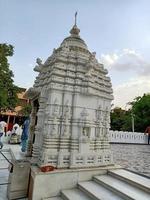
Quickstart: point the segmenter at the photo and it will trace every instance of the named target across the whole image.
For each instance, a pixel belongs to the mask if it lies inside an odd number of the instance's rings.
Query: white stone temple
[[[81,38],[79,34],[80,30],[75,23],[70,32],[70,36],[64,39],[60,46],[56,49],[54,49],[52,55],[43,63],[38,57],[37,62],[37,66],[33,69],[39,73],[36,79],[33,88],[28,89],[27,96],[31,99],[33,107],[31,117],[31,131],[28,152],[30,155],[33,143],[32,161],[40,166],[52,165],[58,168],[76,168],[109,165],[113,162],[109,144],[108,134],[110,121],[110,114],[111,100],[113,99],[110,79],[107,75],[107,71],[102,64],[99,63],[95,56],[96,53],[91,53],[85,43]],[[35,137],[34,145],[33,142],[33,138]]]
[[[37,62],[38,66],[35,66],[34,70],[39,73],[36,79],[33,87],[28,90],[27,95],[31,100],[33,107],[31,117],[31,126],[28,153],[30,156],[32,153],[32,161],[40,166],[51,165],[58,168],[73,168],[92,167],[108,165],[113,163],[109,142],[108,134],[110,121],[110,112],[111,102],[113,98],[110,79],[107,75],[107,71],[101,63],[99,63],[95,56],[97,53],[89,51],[87,46],[83,39],[79,36],[80,30],[75,23],[70,32],[70,36],[64,39],[60,46],[56,49],[54,49],[52,55],[43,63],[38,57]],[[33,143],[34,137],[35,138],[34,145]]]
[[[122,200],[127,199],[146,200],[150,200],[150,181],[149,179],[130,172],[113,163],[112,155],[109,143],[109,134],[110,114],[111,100],[113,99],[110,79],[107,75],[107,71],[102,64],[99,63],[95,57],[95,53],[91,53],[88,49],[86,44],[79,36],[80,31],[77,26],[75,19],[75,24],[70,32],[70,36],[64,39],[61,44],[44,63],[38,58],[34,70],[39,73],[36,79],[33,87],[28,90],[26,95],[31,99],[32,109],[30,127],[30,134],[27,153],[28,157],[13,161],[13,173],[10,174],[9,179],[10,183],[7,192],[9,200],[15,200],[19,198],[28,196],[28,200],[93,200],[97,199],[110,200]],[[43,172],[40,167],[53,166],[54,171]]]

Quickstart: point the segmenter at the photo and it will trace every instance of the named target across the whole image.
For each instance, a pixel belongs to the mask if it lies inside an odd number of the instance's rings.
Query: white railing
[[[133,143],[140,144],[147,144],[148,139],[146,134],[145,136],[144,133],[132,132],[115,131],[110,130],[109,133],[109,139],[111,143],[131,143],[135,144]],[[5,137],[4,134],[1,138],[2,142],[7,143],[8,143],[9,139],[10,141],[10,136]]]
[[[110,140],[111,143],[131,143],[135,144],[133,143],[140,144],[147,144],[148,139],[146,134],[145,136],[144,133],[132,132],[115,131],[110,130],[109,132]]]

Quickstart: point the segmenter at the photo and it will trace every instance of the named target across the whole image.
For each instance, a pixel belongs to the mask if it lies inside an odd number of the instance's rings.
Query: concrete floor
[[[9,173],[8,166],[9,168],[9,163],[5,160],[3,156],[0,153],[0,200],[8,200],[7,195],[7,186]],[[25,154],[21,153],[20,148],[21,150],[21,146],[19,145],[5,144],[4,142],[3,153],[8,159],[11,159],[10,153],[7,151],[4,150],[8,150],[10,148],[12,149],[16,157],[19,158],[23,157],[24,155]],[[29,200],[26,198],[22,198],[19,200]]]
[[[115,163],[120,165],[123,166],[123,167],[136,172],[139,173],[143,174],[150,177],[150,145],[144,145],[126,144],[112,144],[111,147],[112,150],[114,155],[114,161]]]

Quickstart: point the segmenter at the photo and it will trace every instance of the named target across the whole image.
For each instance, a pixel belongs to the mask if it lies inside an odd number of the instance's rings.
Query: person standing
[[[12,144],[16,144],[20,142],[20,139],[18,133],[20,128],[19,124],[15,123],[13,126],[13,128],[11,132],[11,137],[9,142]]]
[[[150,126],[148,126],[145,131],[145,134],[149,135],[148,136],[148,145],[150,142]]]
[[[13,125],[12,134],[16,134],[16,136],[19,130],[19,125],[16,123]]]
[[[21,150],[23,152],[25,152],[27,147],[27,143],[29,132],[29,127],[30,121],[28,117],[24,122],[23,125],[23,129],[21,137],[21,147],[22,145]]]
[[[6,131],[5,128],[7,127],[7,123],[4,121],[0,121],[0,149],[4,148],[3,147],[2,139],[1,139],[3,135]]]

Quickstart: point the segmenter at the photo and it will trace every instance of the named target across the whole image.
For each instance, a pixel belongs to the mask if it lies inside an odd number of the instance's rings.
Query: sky
[[[9,58],[10,67],[14,73],[14,83],[19,86],[27,88],[32,87],[37,73],[32,70],[36,64],[36,58],[40,57],[43,62],[52,54],[53,49],[58,47],[65,37],[69,36],[69,32],[74,23],[74,15],[77,10],[78,13],[77,24],[80,29],[80,36],[86,43],[91,52],[96,51],[96,57],[108,70],[108,75],[111,79],[114,95],[113,105],[126,109],[128,102],[133,101],[134,98],[150,92],[150,0],[75,0],[77,1],[69,0],[0,0],[0,43],[6,43],[14,45],[14,56]]]

